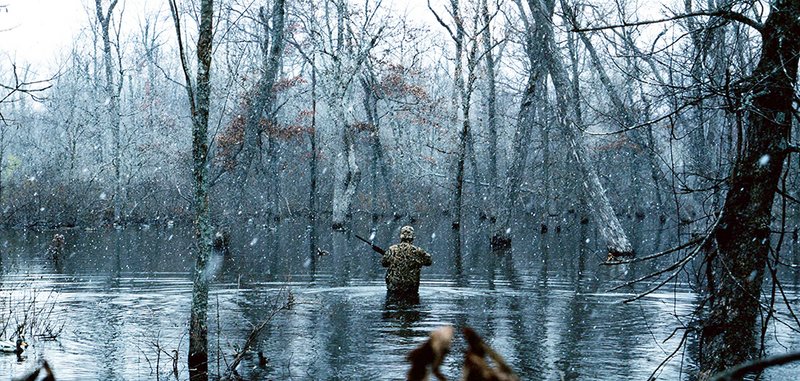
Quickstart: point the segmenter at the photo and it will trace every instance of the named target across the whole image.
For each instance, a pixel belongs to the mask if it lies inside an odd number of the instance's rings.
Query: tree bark
[[[112,133],[113,146],[112,159],[112,165],[114,172],[113,222],[115,225],[120,224],[123,194],[122,190],[121,163],[120,119],[119,92],[114,80],[110,36],[109,32],[111,17],[114,9],[117,4],[117,0],[112,0],[107,10],[104,12],[102,8],[102,0],[95,0],[96,10],[96,15],[101,27],[101,36],[103,44],[103,58],[106,81],[105,86],[108,105],[109,122]],[[120,76],[120,83],[122,79]]]
[[[284,48],[285,41],[284,36],[285,0],[275,0],[271,14],[272,28],[263,7],[259,9],[258,19],[263,29],[263,39],[261,43],[261,76],[257,82],[255,92],[247,110],[243,134],[241,150],[237,154],[236,166],[233,175],[233,182],[239,186],[240,197],[238,199],[236,209],[241,209],[241,205],[245,200],[245,193],[253,162],[259,153],[261,145],[261,137],[264,130],[277,128],[273,110],[275,106],[276,97],[275,86],[280,70],[280,63]],[[275,175],[277,160],[275,160],[276,142],[274,136],[268,134],[268,146],[267,151],[268,169],[272,172],[269,195],[269,214],[274,215],[279,195],[273,182],[278,180]]]
[[[511,221],[514,215],[527,159],[531,136],[536,116],[536,99],[541,93],[539,89],[543,86],[542,79],[545,74],[541,55],[544,51],[543,41],[544,36],[543,25],[538,23],[532,24],[525,11],[520,0],[515,0],[526,32],[525,41],[525,46],[529,69],[526,88],[521,101],[512,146],[511,156],[496,222],[493,227],[491,241],[491,245],[494,250],[510,248],[512,241],[512,230]]]
[[[200,15],[199,34],[197,44],[197,65],[196,84],[192,84],[189,67],[183,45],[178,8],[175,0],[170,0],[170,7],[175,25],[182,68],[185,77],[187,93],[192,116],[193,197],[195,212],[194,225],[197,256],[193,276],[192,301],[189,324],[189,352],[187,358],[191,381],[206,381],[208,377],[208,326],[207,317],[209,285],[212,274],[208,273],[207,265],[211,249],[213,229],[210,223],[208,171],[208,126],[211,85],[210,84],[210,73],[212,58],[213,20],[213,0],[202,0],[200,4]]]
[[[484,52],[484,62],[486,70],[487,83],[486,108],[487,120],[486,124],[489,136],[489,143],[488,154],[489,158],[488,169],[488,177],[487,181],[490,185],[488,188],[488,198],[492,200],[496,199],[497,191],[495,187],[498,183],[498,145],[497,141],[498,137],[497,128],[497,104],[496,77],[495,71],[496,61],[492,51],[493,43],[490,25],[491,19],[489,12],[487,0],[482,0],[481,10],[484,28],[482,37]],[[490,219],[496,216],[495,203],[489,203],[492,209],[487,212]],[[476,177],[475,181],[479,181]]]
[[[278,139],[275,133],[279,126],[275,113],[275,105],[277,97],[275,86],[280,71],[285,42],[285,0],[275,0],[271,14],[272,24],[271,46],[264,42],[262,48],[264,59],[264,80],[269,84],[268,93],[267,103],[264,108],[267,113],[267,126],[273,128],[273,133],[268,133],[268,140],[267,157],[270,174],[269,196],[269,213],[272,220],[277,222],[280,218],[280,209],[281,191],[279,169],[280,163]],[[266,15],[262,7],[258,13],[263,27],[265,36],[269,35],[270,29]]]
[[[336,127],[341,134],[336,139],[334,150],[338,152],[334,165],[334,176],[332,208],[332,228],[336,230],[345,230],[350,217],[353,200],[361,178],[361,171],[356,161],[355,132],[353,128],[348,122],[344,100],[353,79],[365,62],[383,30],[383,26],[362,46],[346,45],[349,40],[345,38],[345,32],[352,33],[351,27],[345,25],[348,21],[346,2],[340,0],[336,3],[337,11],[337,37],[332,66],[329,71],[333,73],[332,84],[327,92],[327,101],[333,114]]]
[[[773,202],[788,150],[800,48],[800,0],[773,2],[766,21],[761,30],[762,42],[760,59],[747,84],[748,93],[744,102],[748,107],[741,151],[732,171],[720,221],[713,233],[718,248],[711,262],[712,272],[709,288],[709,310],[702,329],[700,364],[702,375],[708,376],[757,356],[755,329],[760,309],[760,298],[765,268],[770,250],[770,228]]]
[[[570,116],[569,107],[576,105],[579,99],[574,99],[569,89],[569,79],[563,63],[557,50],[552,24],[552,14],[554,6],[554,1],[540,2],[529,0],[534,19],[538,23],[545,25],[545,52],[544,56],[555,88],[559,122],[562,126],[567,143],[584,176],[583,184],[587,192],[594,214],[597,219],[600,232],[606,242],[609,254],[614,257],[633,254],[633,248],[611,205],[604,188],[594,167],[589,161],[590,154],[582,141],[580,131]],[[549,9],[543,9],[541,5],[546,5]]]
[[[345,91],[341,91],[342,96],[337,99],[333,99],[333,105],[336,125],[342,130],[342,136],[339,150],[341,153],[337,157],[335,163],[335,174],[333,195],[332,216],[332,227],[336,230],[345,230],[347,222],[350,217],[353,200],[359,183],[361,178],[361,171],[356,160],[356,154],[354,128],[348,124],[345,114],[345,107],[342,100]]]
[[[313,230],[316,226],[317,208],[316,201],[318,197],[317,174],[318,156],[316,124],[317,102],[317,79],[315,62],[312,57],[310,64],[311,64],[311,96],[312,100],[311,109],[311,131],[309,131],[311,156],[309,162],[310,181],[308,206],[309,210],[308,215],[309,224]]]
[[[195,234],[198,252],[193,281],[193,293],[190,323],[189,370],[195,369],[195,374],[190,376],[192,380],[206,380],[208,375],[208,340],[207,313],[209,284],[211,275],[206,270],[212,239],[212,228],[210,223],[207,170],[208,146],[207,138],[210,98],[210,69],[212,57],[212,32],[213,0],[202,0],[200,12],[201,21],[197,46],[197,56],[198,60],[196,114],[192,116],[194,120],[193,137],[194,188],[195,210]]]

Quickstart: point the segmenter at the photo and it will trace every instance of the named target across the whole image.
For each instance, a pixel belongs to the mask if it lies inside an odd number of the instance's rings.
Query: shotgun
[[[371,246],[372,249],[376,252],[382,255],[386,254],[385,253],[385,250],[378,246],[373,244],[372,242],[362,237],[355,233],[355,237]]]

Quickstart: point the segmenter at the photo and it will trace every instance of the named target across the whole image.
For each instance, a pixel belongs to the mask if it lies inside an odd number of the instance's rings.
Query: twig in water
[[[294,299],[290,290],[287,290],[286,302],[279,305],[277,301],[280,298],[277,298],[270,313],[262,322],[253,328],[245,341],[244,345],[236,353],[232,362],[228,366],[228,371],[232,376],[237,374],[236,369],[246,354],[255,344],[260,334],[263,330],[279,312],[291,309],[294,303]]]

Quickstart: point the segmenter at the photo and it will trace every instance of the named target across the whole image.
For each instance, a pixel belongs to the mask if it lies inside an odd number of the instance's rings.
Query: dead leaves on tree
[[[509,366],[505,362],[503,358],[484,342],[480,336],[472,329],[465,327],[462,331],[468,344],[468,348],[465,354],[461,380],[467,381],[518,381],[519,379]],[[444,326],[433,331],[427,341],[410,352],[406,359],[412,364],[407,375],[407,381],[427,381],[431,373],[440,381],[447,380],[441,372],[440,367],[445,357],[449,353],[455,329],[451,326]]]

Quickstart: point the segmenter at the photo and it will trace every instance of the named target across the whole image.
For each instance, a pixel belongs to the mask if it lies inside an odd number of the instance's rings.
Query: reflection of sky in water
[[[217,369],[216,353],[225,355],[218,361],[223,368],[254,325],[270,313],[273,305],[290,290],[296,303],[290,311],[278,314],[263,334],[258,346],[271,361],[266,369],[255,368],[255,355],[246,358],[239,370],[247,379],[402,379],[407,371],[405,355],[439,325],[471,326],[527,380],[587,379],[644,380],[678,343],[682,332],[663,343],[677,325],[675,315],[685,315],[692,310],[695,296],[685,285],[673,285],[630,306],[619,303],[635,291],[604,292],[614,284],[648,273],[651,268],[606,268],[597,266],[603,256],[576,244],[587,241],[574,232],[560,236],[573,241],[530,242],[520,239],[512,254],[497,255],[476,244],[466,244],[461,256],[449,251],[451,235],[445,228],[418,227],[421,245],[434,255],[434,266],[424,269],[419,303],[387,302],[378,256],[352,236],[322,230],[314,244],[332,254],[316,258],[316,247],[309,246],[305,224],[283,226],[276,231],[260,230],[234,232],[233,257],[220,259],[210,298],[209,320],[212,369]],[[4,308],[12,300],[51,293],[57,302],[49,318],[67,324],[58,341],[45,341],[32,336],[26,359],[19,364],[13,356],[0,357],[0,373],[17,376],[47,358],[59,379],[155,379],[157,348],[162,349],[158,371],[166,379],[173,368],[167,356],[178,348],[181,377],[186,380],[186,325],[191,294],[191,231],[176,229],[98,233],[67,232],[68,252],[63,263],[55,265],[42,256],[49,237],[9,233],[2,255],[3,281],[0,299]],[[779,324],[770,332],[786,349],[770,341],[772,355],[799,348],[798,337]],[[443,369],[448,378],[457,379],[465,343],[458,334]],[[691,346],[664,369],[660,379],[677,379],[680,361],[691,365]],[[388,247],[399,226],[382,226],[375,234],[375,244]],[[797,305],[797,282],[786,281],[785,288]],[[777,379],[797,371],[796,367],[772,372]]]

